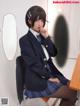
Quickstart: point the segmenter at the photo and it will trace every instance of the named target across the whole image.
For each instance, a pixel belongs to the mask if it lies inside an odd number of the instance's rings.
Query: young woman
[[[52,61],[51,57],[53,57],[57,55],[57,50],[55,46],[51,40],[46,29],[44,29],[44,28],[46,21],[46,14],[43,8],[39,6],[33,6],[27,11],[25,19],[26,23],[29,28],[29,29],[28,33],[23,36],[19,41],[21,50],[21,54],[26,65],[25,66],[25,91],[24,93],[27,97],[32,98],[43,97],[47,97],[62,98],[60,105],[61,106],[73,106],[75,105],[76,97],[76,92],[72,90],[68,87],[69,81],[69,80],[64,77],[58,70],[54,65]]]

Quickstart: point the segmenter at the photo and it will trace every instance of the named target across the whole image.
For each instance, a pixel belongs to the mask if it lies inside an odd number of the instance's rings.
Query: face
[[[31,28],[35,31],[38,32],[40,32],[40,29],[43,28],[44,24],[44,22],[40,19],[34,22],[34,26]]]

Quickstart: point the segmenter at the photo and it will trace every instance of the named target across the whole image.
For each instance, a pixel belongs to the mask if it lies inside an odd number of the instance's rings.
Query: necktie
[[[39,35],[37,35],[37,39],[41,44],[41,36]]]

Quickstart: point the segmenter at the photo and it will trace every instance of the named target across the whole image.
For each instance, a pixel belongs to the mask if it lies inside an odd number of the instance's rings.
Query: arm
[[[55,46],[51,40],[48,34],[47,30],[46,30],[43,28],[41,28],[40,32],[42,37],[45,38],[43,40],[43,44],[46,48],[49,54],[49,55],[53,57],[57,55],[57,50]],[[64,84],[68,84],[67,83],[69,80],[63,76],[63,74],[58,71],[55,70],[57,70],[55,66],[53,67],[56,69],[53,69],[55,72],[57,79],[51,78],[49,80],[54,82],[55,81],[59,82],[59,81]],[[51,65],[51,64],[50,63],[50,65]]]
[[[42,40],[43,44],[47,50],[49,54],[49,55],[53,57],[57,55],[57,49],[54,44],[51,40],[48,34],[47,30],[46,30],[43,28],[41,28],[40,31],[42,38],[43,36],[43,42]]]

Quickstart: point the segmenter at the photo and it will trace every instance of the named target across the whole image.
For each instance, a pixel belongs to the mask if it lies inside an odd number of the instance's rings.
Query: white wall
[[[53,4],[53,0],[49,0],[51,1],[48,1],[48,21],[49,19],[48,29],[51,36],[52,34],[54,39],[53,30],[53,29],[55,25],[56,19],[59,15],[63,15],[64,16],[68,26],[69,33],[68,37],[69,35],[69,44],[68,57],[65,65],[63,66],[65,67],[59,67],[56,62],[54,58],[54,62],[58,69],[69,79],[71,79],[73,71],[74,71],[74,67],[76,62],[76,59],[78,55],[80,52],[80,21],[79,23],[80,17],[80,11],[79,13],[80,8],[80,4]]]
[[[26,32],[27,34],[27,28],[25,24],[25,15],[28,8],[33,5],[37,5],[39,4],[41,6],[47,11],[47,0],[39,0],[41,1],[37,0],[0,0],[0,106],[2,106],[1,103],[1,98],[5,97],[8,98],[9,98],[9,104],[8,106],[19,106],[17,98],[16,85],[16,75],[15,77],[16,69],[15,71],[16,65],[16,61],[15,61],[17,56],[20,55],[19,45],[18,42],[19,38],[25,34]],[[15,55],[15,57],[13,58],[14,59],[9,61],[6,57],[5,52],[4,54],[3,43],[2,39],[3,35],[2,29],[3,31],[3,22],[4,16],[7,14],[12,14],[14,15],[16,19],[17,29],[17,49]],[[6,106],[8,105],[4,105]]]

